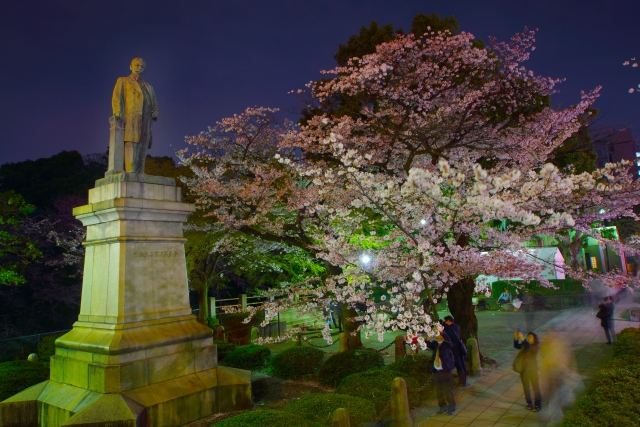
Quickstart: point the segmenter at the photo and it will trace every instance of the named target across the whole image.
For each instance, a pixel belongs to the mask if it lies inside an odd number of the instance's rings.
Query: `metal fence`
[[[0,340],[0,362],[27,358],[29,354],[36,353],[44,337],[68,332],[70,330],[64,330]],[[323,321],[306,317],[299,318],[294,310],[289,310],[282,315],[278,315],[271,324],[258,328],[260,337],[279,335],[288,328],[305,324],[311,329],[323,327]],[[564,295],[536,296],[538,303],[523,306],[520,310],[560,309],[590,306],[590,294],[579,294],[577,295]],[[237,298],[220,299],[210,298],[212,318],[224,313],[224,307],[236,305],[241,308],[245,308],[249,305],[258,305],[265,301],[266,297],[253,297],[245,295],[241,295]],[[482,298],[477,299],[486,301],[486,310],[498,310],[497,298]],[[447,310],[447,300],[443,299],[437,303],[438,312]],[[193,313],[197,315],[197,309]]]
[[[18,337],[0,340],[0,362],[4,362],[14,360],[26,359],[30,353],[37,353],[43,338],[53,335],[59,335],[67,332],[70,330],[63,330]]]

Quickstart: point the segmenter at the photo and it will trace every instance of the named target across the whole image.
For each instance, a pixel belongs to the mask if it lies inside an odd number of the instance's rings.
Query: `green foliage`
[[[369,28],[361,27],[358,35],[352,35],[348,40],[346,45],[340,44],[338,48],[338,52],[333,57],[339,65],[343,66],[347,65],[349,59],[353,57],[361,57],[368,54],[375,53],[377,44],[385,43],[392,40],[394,35],[393,24],[389,24],[379,27],[376,21],[371,21]]]
[[[237,346],[233,343],[229,343],[227,342],[214,340],[213,342],[217,347],[217,352],[218,360],[219,362],[223,361],[228,354],[236,349]]]
[[[629,427],[638,425],[640,418],[640,358],[640,330],[635,328],[626,328],[619,334],[612,361],[609,366],[597,372],[587,391],[578,400],[574,408],[563,420],[563,427],[580,427],[603,426]]]
[[[242,289],[230,289],[238,282],[248,285],[255,290],[269,288],[286,284],[294,284],[324,274],[325,268],[321,263],[302,249],[279,242],[271,242],[254,237],[238,231],[234,232],[224,229],[207,231],[191,230],[186,232],[187,241],[185,245],[186,262],[190,289],[198,291],[200,298],[201,319],[203,323],[208,314],[205,296],[208,296],[210,288],[217,294],[225,291],[233,294],[246,292],[246,288]],[[196,218],[193,223],[197,224],[201,219]]]
[[[49,360],[51,356],[55,355],[55,340],[65,334],[61,333],[59,334],[54,334],[50,335],[42,336],[38,345],[37,353],[40,359],[40,360],[47,361]]]
[[[384,360],[378,352],[368,349],[357,349],[335,354],[327,359],[320,368],[318,379],[321,384],[335,387],[347,376],[370,369],[381,368],[384,366]]]
[[[414,390],[418,389],[420,385],[416,379],[408,377],[404,374],[400,372],[389,370],[373,369],[354,374],[347,377],[342,380],[336,389],[336,393],[359,397],[372,401],[378,414],[384,410],[388,403],[391,396],[391,389],[393,380],[398,377],[404,378],[406,382],[408,390]],[[409,404],[413,407],[419,403],[419,397],[418,393],[409,391]]]
[[[569,278],[567,279],[549,280],[557,289],[540,286],[538,281],[531,281],[523,282],[518,280],[506,281],[500,280],[492,283],[492,296],[498,298],[503,292],[506,287],[515,298],[518,288],[522,288],[526,291],[543,296],[556,295],[574,295],[587,293],[587,291],[579,280]]]
[[[608,221],[610,225],[615,226],[619,234],[621,240],[626,243],[629,238],[636,235],[640,235],[640,222],[632,218],[626,217],[622,217]],[[633,211],[637,210],[635,207]]]
[[[272,358],[271,365],[275,376],[283,379],[300,378],[306,375],[315,375],[319,370],[326,354],[321,350],[310,347],[292,347],[276,355]]]
[[[56,200],[71,195],[86,197],[89,189],[94,187],[96,180],[103,177],[107,167],[107,159],[106,154],[91,155],[84,157],[76,151],[63,151],[48,158],[41,158],[34,161],[30,160],[13,163],[8,163],[0,166],[0,176],[2,176],[2,190],[12,190],[23,196],[26,202],[42,209],[49,207]]]
[[[562,144],[553,151],[551,159],[553,164],[561,170],[565,172],[572,172],[578,174],[585,172],[593,172],[596,168],[597,155],[594,146],[589,129],[588,122],[594,118],[598,110],[588,109],[592,114],[581,118],[582,125],[579,130],[566,139]]]
[[[0,402],[25,389],[41,382],[49,379],[49,367],[41,363],[21,360],[15,361],[0,363]]]
[[[228,366],[241,369],[252,370],[258,370],[264,367],[265,363],[269,359],[271,352],[268,347],[250,344],[249,345],[238,347],[234,350],[230,351],[224,358],[225,366]]]
[[[340,394],[312,394],[293,401],[283,410],[288,413],[299,415],[309,422],[310,424],[322,427],[331,425],[332,413],[339,408],[345,408],[349,414],[351,425],[356,427],[374,420],[376,414],[374,404],[370,401],[359,397]]]
[[[28,231],[29,226],[28,219],[36,210],[35,206],[26,203],[22,196],[12,191],[0,192],[0,285],[19,285],[27,283],[23,273],[29,265],[39,261],[42,257],[42,252],[37,246],[37,242],[33,240]]]
[[[177,186],[181,188],[184,202],[192,203],[195,201],[195,197],[188,191],[188,187],[182,182],[181,177],[193,177],[193,172],[188,166],[177,166],[174,158],[167,156],[153,156],[147,155],[145,162],[145,174],[157,176],[170,177],[175,179]]]
[[[337,53],[333,56],[339,66],[343,66],[347,65],[349,59],[355,57],[360,58],[365,55],[375,53],[377,45],[393,40],[395,34],[399,33],[404,34],[402,28],[398,28],[394,31],[393,24],[389,24],[379,27],[377,21],[372,21],[368,28],[362,26],[358,35],[352,35],[348,40],[346,45],[340,44]],[[428,15],[421,13],[414,16],[412,23],[411,32],[418,37],[422,37],[425,33],[449,31],[453,35],[459,31],[459,24],[453,15],[443,18],[435,13]]]
[[[385,369],[402,373],[404,377],[416,379],[420,384],[426,383],[432,379],[431,371],[431,356],[424,353],[421,354],[409,355],[393,362],[385,367]]]
[[[309,427],[307,421],[297,415],[286,412],[274,410],[256,410],[247,412],[240,414],[223,420],[212,425],[216,427],[254,427],[258,426],[267,427]]]
[[[442,18],[437,14],[435,13],[428,15],[421,13],[413,18],[411,30],[410,32],[418,37],[422,37],[426,32],[443,32],[448,31],[453,35],[457,34],[459,30],[459,24],[454,15],[448,17]]]

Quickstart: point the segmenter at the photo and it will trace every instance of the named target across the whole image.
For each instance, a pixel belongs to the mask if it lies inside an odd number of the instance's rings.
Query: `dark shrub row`
[[[22,360],[0,363],[0,402],[25,389],[41,382],[49,379],[49,366],[38,362],[31,362]]]
[[[346,377],[353,374],[371,369],[384,368],[384,359],[378,352],[368,349],[357,349],[335,354],[326,360],[319,369],[318,379],[320,384],[335,387]]]
[[[635,427],[640,425],[640,329],[629,328],[623,330],[617,337],[618,341],[614,348],[614,354],[610,365],[598,371],[586,392],[578,400],[573,410],[563,420],[563,427],[585,427],[598,426]]]

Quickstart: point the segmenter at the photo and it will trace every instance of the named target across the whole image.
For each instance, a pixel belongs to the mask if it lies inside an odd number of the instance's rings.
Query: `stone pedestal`
[[[251,372],[217,366],[216,346],[212,344],[212,331],[196,321],[189,306],[184,247],[183,224],[195,208],[182,202],[180,192],[173,179],[126,173],[116,173],[96,182],[96,188],[89,191],[89,204],[74,209],[74,214],[87,228],[85,264],[80,314],[71,331],[56,340],[56,354],[51,359],[51,380],[30,388],[0,404],[0,426],[20,425],[59,426],[178,426],[214,413],[251,408]],[[9,413],[20,414],[20,421]]]

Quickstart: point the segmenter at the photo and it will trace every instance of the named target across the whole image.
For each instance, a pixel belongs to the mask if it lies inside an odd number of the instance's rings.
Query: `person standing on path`
[[[541,410],[541,394],[539,382],[539,376],[537,358],[539,347],[539,339],[535,333],[530,332],[525,339],[521,332],[517,331],[514,335],[514,347],[521,350],[517,357],[521,357],[520,375],[527,404],[526,409],[537,412]],[[535,399],[532,405],[531,392],[531,388],[533,388]]]
[[[427,341],[428,348],[432,350],[433,356],[431,362],[433,377],[438,403],[440,408],[438,414],[447,413],[452,416],[456,409],[456,404],[453,389],[453,380],[451,371],[454,369],[454,356],[452,350],[452,341],[448,334],[444,330],[439,333],[436,341]]]
[[[605,297],[602,303],[598,306],[599,310],[596,315],[601,321],[601,325],[604,329],[607,340],[607,344],[611,344],[615,343],[616,339],[614,316],[615,305],[611,297]]]
[[[331,301],[330,304],[331,309],[334,328],[338,328],[339,332],[343,332],[342,319],[342,304],[336,301]]]
[[[466,359],[467,352],[466,345],[460,340],[460,326],[454,323],[454,319],[451,315],[444,317],[444,330],[451,339],[452,341],[452,350],[454,357],[454,362],[458,376],[458,384],[461,386],[466,386],[466,378],[467,374]]]

